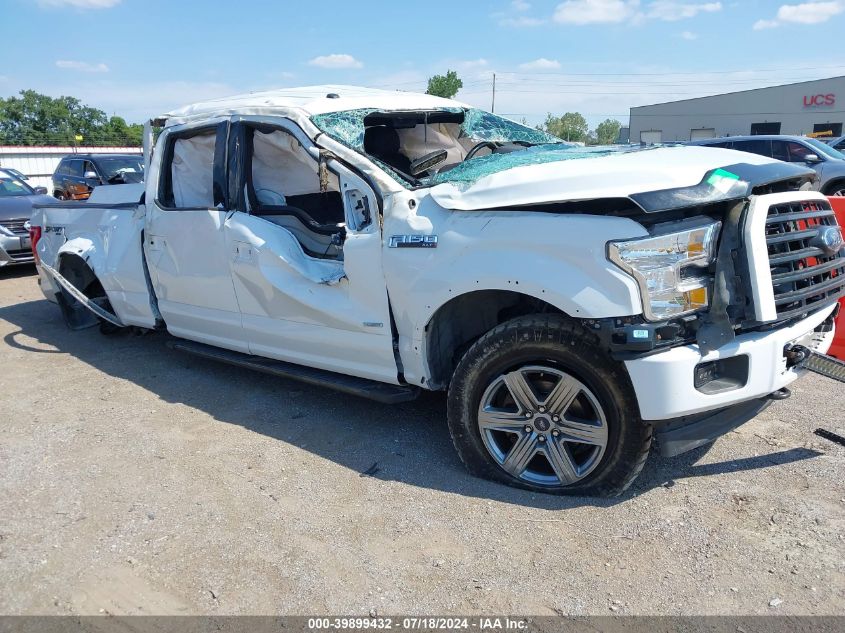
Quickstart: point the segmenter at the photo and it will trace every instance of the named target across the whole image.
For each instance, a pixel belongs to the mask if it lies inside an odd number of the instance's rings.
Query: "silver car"
[[[827,144],[815,139],[800,136],[778,135],[759,135],[755,136],[740,136],[710,139],[689,143],[693,145],[700,145],[731,149],[758,154],[787,162],[806,164],[817,172],[819,178],[816,189],[829,196],[845,196],[845,155]]]
[[[34,189],[9,172],[0,168],[0,266],[31,263],[35,260],[30,246],[29,223],[34,203],[56,202],[54,198],[46,195],[46,188],[40,187]]]

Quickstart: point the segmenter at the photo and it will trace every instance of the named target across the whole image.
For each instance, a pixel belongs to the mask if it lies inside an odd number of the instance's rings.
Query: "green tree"
[[[445,98],[451,98],[455,96],[459,90],[463,87],[463,83],[455,71],[447,70],[446,75],[436,75],[428,79],[427,94],[433,95]]]
[[[545,122],[537,128],[564,140],[572,142],[586,142],[589,127],[585,118],[579,113],[567,112],[562,116],[556,117],[549,113]]]
[[[618,120],[612,119],[607,119],[596,127],[595,131],[597,139],[597,143],[600,145],[608,145],[613,144],[617,141],[622,125]]]
[[[113,144],[131,146],[141,145],[143,134],[143,126],[139,124],[127,124],[123,118],[116,116],[112,116],[103,128],[104,137],[115,143]]]
[[[82,104],[79,99],[65,96],[54,98],[29,90],[23,90],[16,96],[0,100],[0,143],[11,145],[71,145],[77,143],[76,137],[81,135],[83,144],[97,146],[120,145],[141,145],[142,125],[129,125],[119,117],[108,118],[102,110]]]

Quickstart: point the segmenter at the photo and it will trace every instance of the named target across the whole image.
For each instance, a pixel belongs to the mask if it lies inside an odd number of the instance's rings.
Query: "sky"
[[[455,69],[465,84],[456,99],[490,110],[494,72],[496,76],[495,112],[535,124],[549,113],[582,112],[592,126],[609,117],[627,123],[629,107],[845,74],[845,54],[842,50],[845,0],[785,3],[777,1],[695,2],[664,0],[539,0],[389,2],[377,1],[133,0],[0,0],[0,36],[4,61],[0,68],[0,98],[30,88],[52,96],[69,95],[135,123],[201,99],[269,89],[332,83],[424,92],[429,76]]]

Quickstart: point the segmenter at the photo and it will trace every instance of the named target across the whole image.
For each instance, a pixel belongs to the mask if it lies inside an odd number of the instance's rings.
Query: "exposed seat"
[[[400,152],[400,139],[398,133],[395,129],[384,126],[374,126],[366,128],[364,136],[364,149],[367,154],[376,158],[404,174],[410,174],[410,159]]]

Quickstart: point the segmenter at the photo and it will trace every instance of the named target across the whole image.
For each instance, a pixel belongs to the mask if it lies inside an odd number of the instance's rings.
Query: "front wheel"
[[[619,494],[631,484],[644,465],[651,443],[652,427],[639,419],[636,399],[624,368],[601,351],[596,338],[561,315],[520,317],[499,326],[478,340],[467,352],[455,371],[448,396],[448,418],[451,436],[460,457],[472,474],[526,489],[551,493],[607,496]]]
[[[825,195],[831,197],[841,197],[845,196],[845,181],[839,181],[828,187],[825,192]]]

